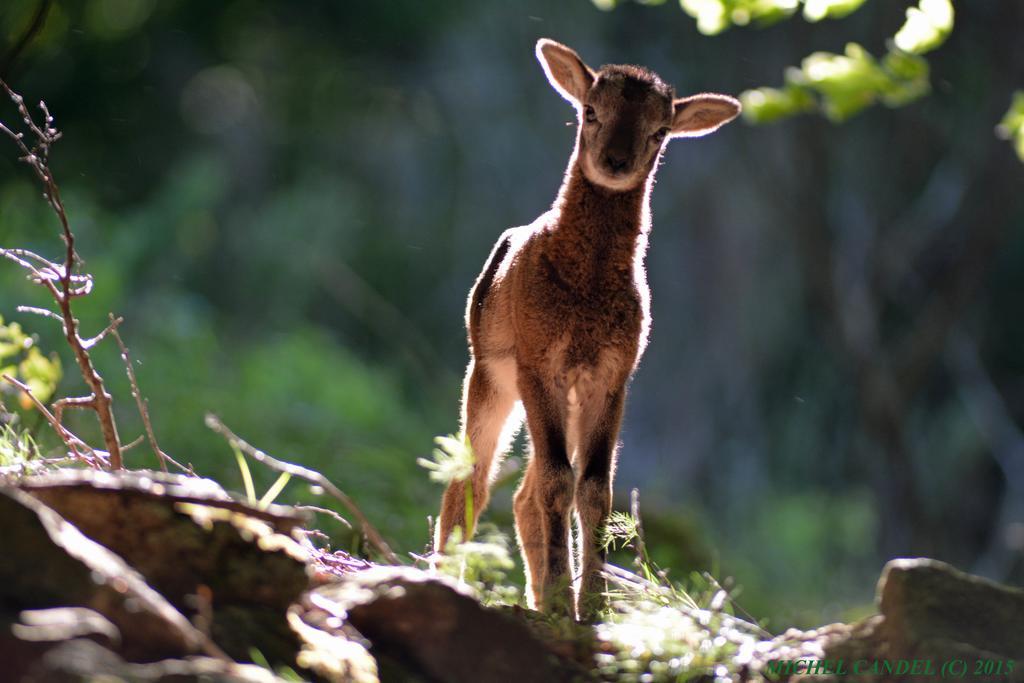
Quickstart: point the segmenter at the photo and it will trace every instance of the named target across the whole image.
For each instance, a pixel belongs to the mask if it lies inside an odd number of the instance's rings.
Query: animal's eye
[[[597,116],[595,111],[592,106],[587,105],[585,109],[585,121],[592,123],[597,121]]]
[[[669,128],[663,127],[654,133],[652,137],[655,142],[659,142],[663,141],[669,132]]]

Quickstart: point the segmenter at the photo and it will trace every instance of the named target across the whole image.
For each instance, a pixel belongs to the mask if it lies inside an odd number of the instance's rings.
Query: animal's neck
[[[637,188],[621,192],[613,191],[598,185],[587,179],[577,158],[579,154],[574,154],[554,207],[557,217],[554,230],[569,240],[576,242],[582,252],[616,252],[620,254],[643,254],[650,225],[649,199],[653,178],[649,177]]]

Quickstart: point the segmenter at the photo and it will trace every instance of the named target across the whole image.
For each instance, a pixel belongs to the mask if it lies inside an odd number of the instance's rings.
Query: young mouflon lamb
[[[604,582],[600,574],[605,558],[597,536],[610,511],[617,444],[627,385],[645,347],[650,323],[649,296],[643,263],[650,226],[649,198],[659,158],[670,138],[703,136],[737,117],[741,105],[734,98],[718,94],[700,94],[680,99],[656,74],[636,66],[611,65],[592,71],[572,49],[550,40],[540,39],[535,52],[552,86],[577,109],[579,123],[575,148],[554,206],[530,225],[507,230],[499,238],[469,297],[466,316],[471,356],[463,388],[462,425],[475,455],[470,533],[487,502],[494,466],[508,447],[520,420],[510,419],[518,401],[522,402],[533,452],[514,500],[515,526],[527,570],[528,597],[535,608],[591,619],[603,605]],[[435,547],[443,548],[455,526],[467,525],[465,482],[452,482],[443,497]],[[570,523],[573,506],[578,516],[579,568],[573,576]]]

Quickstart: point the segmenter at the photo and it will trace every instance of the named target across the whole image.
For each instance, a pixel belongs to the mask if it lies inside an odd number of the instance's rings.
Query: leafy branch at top
[[[930,92],[929,65],[923,55],[944,43],[954,27],[954,10],[951,0],[918,0],[917,4],[908,8],[906,21],[888,42],[887,53],[879,60],[859,43],[847,43],[843,53],[815,52],[804,59],[799,66],[786,69],[782,87],[764,87],[748,90],[741,94],[745,118],[752,123],[768,123],[806,112],[821,112],[832,121],[840,122],[879,101],[891,107],[903,106]],[[859,10],[866,0],[680,0],[681,9],[695,19],[699,31],[707,35],[716,35],[733,26],[757,25],[764,26],[792,17],[801,9],[805,20],[815,22],[825,19],[841,19]],[[613,0],[594,0],[597,6],[608,10],[617,3]],[[641,4],[662,4],[650,0]]]
[[[930,92],[929,65],[922,55],[940,46],[950,35],[954,22],[954,11],[950,0],[920,0],[918,6],[909,8],[905,23],[888,43],[887,54],[879,61],[858,43],[848,43],[843,54],[816,52],[804,59],[799,67],[789,67],[785,73],[785,85],[780,88],[759,88],[741,93],[746,118],[755,123],[766,123],[807,111],[821,111],[832,121],[841,122],[878,101],[892,107],[903,106]]]
[[[717,35],[733,25],[744,26],[753,23],[759,26],[766,26],[791,17],[802,6],[805,20],[814,22],[827,18],[841,18],[853,12],[863,4],[866,0],[678,0],[682,10],[695,19],[700,32],[707,35]],[[597,7],[609,11],[619,4],[619,0],[592,0]],[[640,5],[662,5],[666,0],[636,0]]]
[[[952,0],[920,0],[906,9],[906,21],[887,42],[887,53],[879,60],[860,44],[853,42],[847,44],[842,54],[820,51],[807,56],[800,65],[785,69],[783,86],[749,89],[740,94],[745,120],[756,124],[770,123],[803,113],[820,112],[834,122],[842,122],[879,101],[889,107],[904,106],[928,94],[931,90],[929,62],[923,56],[945,43],[954,28],[955,14]],[[840,19],[859,10],[866,0],[679,0],[681,9],[696,20],[698,30],[705,35],[718,35],[732,26],[766,26],[791,17],[801,9],[805,20],[815,22],[825,19]],[[1024,160],[1024,91],[1018,91],[1006,116],[996,129],[999,136],[1012,142],[1019,157]],[[600,10],[611,10],[619,4],[619,0],[591,0]],[[634,0],[642,5],[661,5],[665,0]]]
[[[697,21],[698,30],[707,35],[714,35],[722,32],[732,25],[743,26],[753,23],[763,27],[791,17],[802,5],[804,18],[808,21],[815,22],[828,18],[837,19],[844,17],[859,9],[866,0],[679,0],[683,10]]]

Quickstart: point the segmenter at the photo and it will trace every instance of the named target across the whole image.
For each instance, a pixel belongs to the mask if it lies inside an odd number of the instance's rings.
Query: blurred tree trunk
[[[941,365],[948,338],[969,307],[991,267],[1003,237],[1021,205],[1019,188],[1024,180],[1024,171],[1009,149],[987,140],[978,160],[965,160],[964,165],[978,167],[968,176],[966,189],[941,223],[928,225],[928,237],[895,256],[902,273],[881,275],[876,271],[860,273],[852,291],[841,286],[837,270],[843,256],[837,235],[843,228],[830,217],[827,194],[805,181],[795,188],[792,221],[799,250],[806,302],[812,318],[820,324],[819,332],[841,361],[854,389],[858,424],[865,440],[855,446],[855,456],[869,464],[880,511],[879,550],[887,556],[934,554],[943,535],[924,507],[915,472],[926,466],[926,454],[913,454],[905,433],[909,411]],[[829,138],[834,131],[823,121],[807,121],[799,150],[802,177],[829,178],[835,176]],[[882,333],[886,315],[893,305],[907,306],[902,284],[910,274],[926,283],[924,298],[915,302],[907,324],[893,333]],[[895,260],[886,252],[899,247],[898,236],[881,224],[872,239],[871,251],[891,258],[866,259],[867,270]],[[945,258],[937,259],[924,257],[939,252]]]

